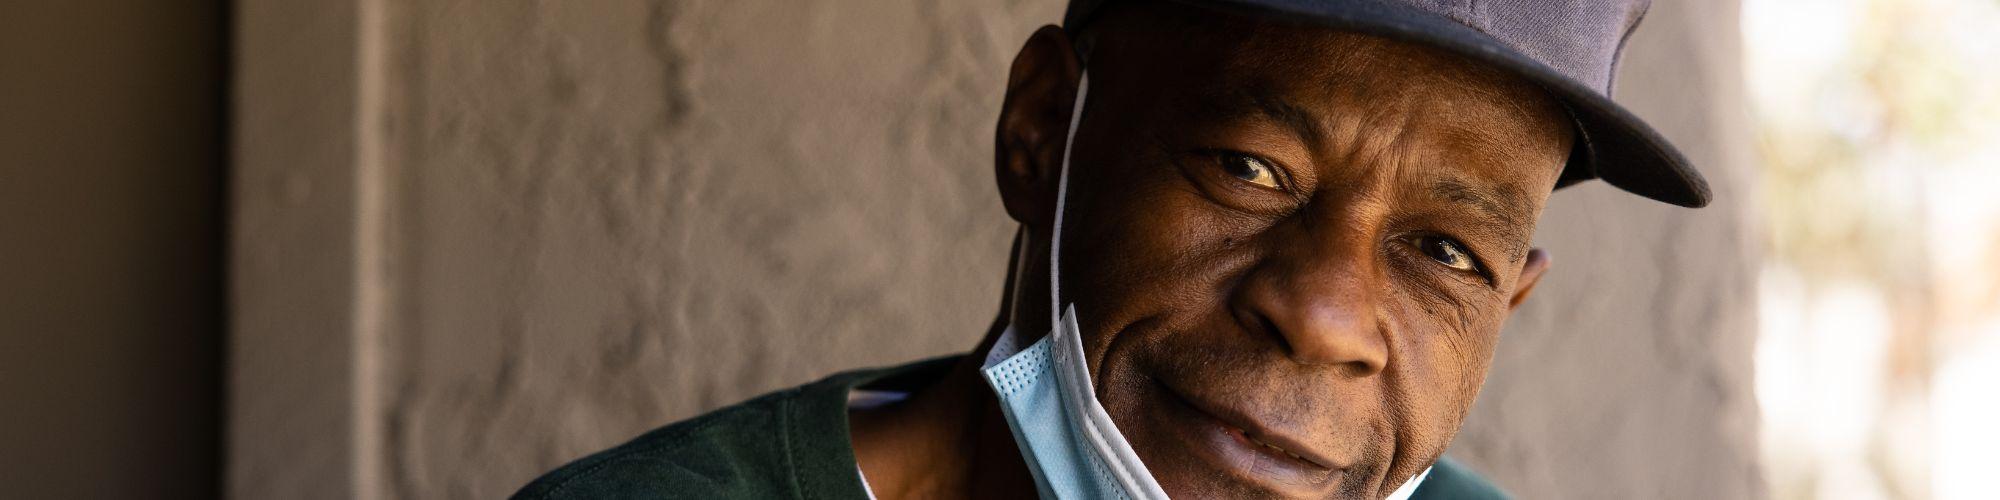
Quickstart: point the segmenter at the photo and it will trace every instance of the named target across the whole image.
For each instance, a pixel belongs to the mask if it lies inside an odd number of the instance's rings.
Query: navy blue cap
[[[1609,97],[1622,48],[1650,5],[1650,0],[1172,0],[1181,3],[1295,22],[1316,24],[1351,32],[1422,43],[1505,69],[1542,86],[1565,105],[1577,125],[1577,143],[1558,181],[1557,188],[1595,178],[1644,197],[1686,207],[1705,207],[1712,197],[1706,182],[1685,157],[1655,130]],[[1071,0],[1064,26],[1073,32],[1086,26],[1105,5],[1117,0]]]

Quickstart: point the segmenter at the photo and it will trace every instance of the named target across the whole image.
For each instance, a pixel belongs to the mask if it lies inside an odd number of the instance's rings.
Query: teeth
[[[1300,461],[1311,462],[1296,454],[1292,453],[1285,449],[1259,440],[1246,434],[1246,438],[1278,454],[1285,455]]]
[[[1258,439],[1245,430],[1230,427],[1229,431],[1234,434],[1240,436],[1244,439],[1268,449],[1271,453],[1287,456],[1296,460],[1310,464],[1317,464],[1317,462],[1307,459],[1286,449],[1263,441]]]

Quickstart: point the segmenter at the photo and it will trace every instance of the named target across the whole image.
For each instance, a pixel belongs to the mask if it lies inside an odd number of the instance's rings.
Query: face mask
[[[1059,255],[1070,158],[1089,87],[1087,71],[1079,82],[1063,156],[1050,248],[1051,332],[1023,350],[1016,329],[1008,326],[986,357],[981,373],[996,392],[1003,412],[1043,499],[1164,499],[1168,498],[1120,433],[1095,396],[1084,356],[1074,307],[1062,307],[1059,290]],[[1430,470],[1426,469],[1389,495],[1390,500],[1407,499]]]

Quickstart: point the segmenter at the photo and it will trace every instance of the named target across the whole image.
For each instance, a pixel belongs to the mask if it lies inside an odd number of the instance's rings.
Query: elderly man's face
[[[1063,243],[1062,296],[1076,304],[1098,397],[1163,487],[1180,498],[1256,495],[1310,497],[1383,495],[1442,454],[1482,385],[1502,323],[1547,264],[1528,243],[1572,140],[1561,109],[1531,85],[1416,46],[1312,28],[1261,23],[1160,4],[1113,11],[1093,27],[1088,111],[1076,138]],[[1010,212],[1047,242],[1054,169],[1068,117],[1068,87],[1049,83],[1076,76],[1066,37],[1044,30],[1017,60],[1001,129],[1001,184]]]

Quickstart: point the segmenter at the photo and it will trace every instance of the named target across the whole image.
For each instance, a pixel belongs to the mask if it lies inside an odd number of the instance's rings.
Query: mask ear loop
[[[1018,311],[1022,297],[1021,286],[1028,261],[1027,234],[1026,226],[1022,225],[1018,229],[1011,247],[1010,255],[1012,259],[1006,290],[1008,294],[1006,305],[1005,317],[1010,328],[1019,321]]]
[[[1060,236],[1067,189],[1067,175],[1070,157],[1088,89],[1087,69],[1080,78],[1069,127],[1065,140],[1065,148],[1059,174],[1057,199],[1050,246],[1050,281],[1051,319],[1049,325],[1051,333],[1059,329],[1062,312],[1060,305],[1059,280]],[[1015,326],[1020,319],[1018,312],[1022,297],[1021,289],[1029,253],[1026,241],[1026,227],[1018,230],[1013,246],[1013,264],[1008,283],[1009,296],[1006,302],[1008,326],[988,353],[983,367],[991,367],[1018,351]]]
[[[1060,246],[1066,201],[1067,184],[1075,138],[1080,125],[1088,90],[1088,73],[1086,68],[1081,74],[1066,138],[1058,184],[1058,194],[1055,214],[1052,227],[1050,247],[1050,281],[1051,319],[1049,325],[1054,330],[1060,323],[1063,312],[1059,289],[1059,278]]]

